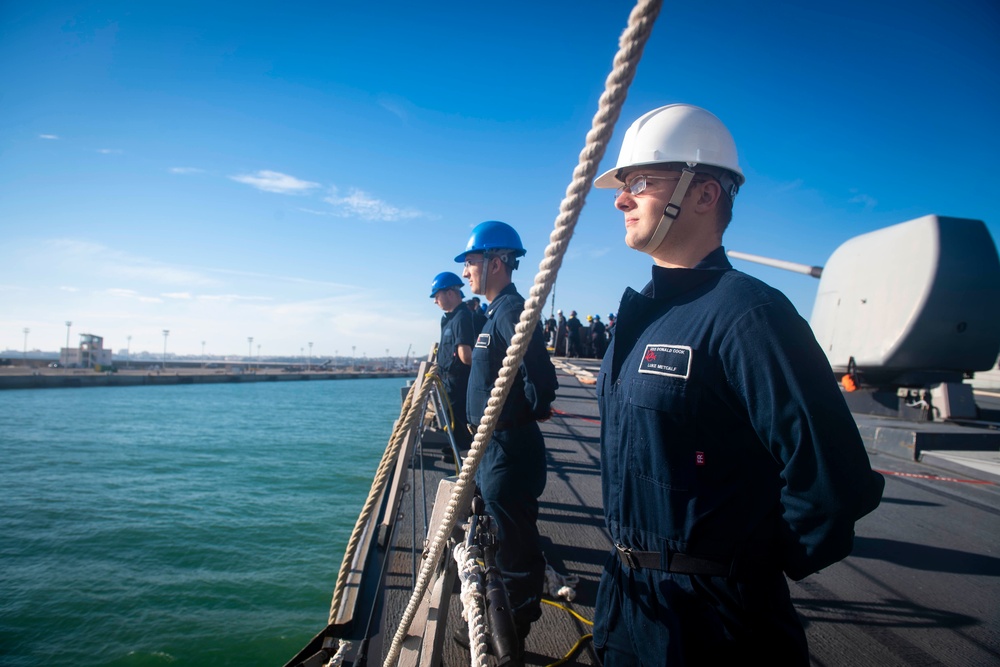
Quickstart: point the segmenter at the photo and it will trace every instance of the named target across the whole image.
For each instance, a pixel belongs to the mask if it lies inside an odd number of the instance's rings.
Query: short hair
[[[736,183],[732,172],[726,169],[709,165],[697,165],[694,169],[696,183],[699,175],[709,176],[719,184],[721,192],[716,208],[716,221],[719,234],[723,234],[732,220],[733,202],[733,196],[727,188],[726,183]],[[684,163],[671,162],[646,165],[642,168],[656,171],[682,171],[689,167]]]
[[[490,259],[495,257],[501,260],[501,261],[508,270],[508,274],[519,267],[519,261],[516,255],[516,251],[512,249],[502,248],[498,248],[487,251],[486,256]]]

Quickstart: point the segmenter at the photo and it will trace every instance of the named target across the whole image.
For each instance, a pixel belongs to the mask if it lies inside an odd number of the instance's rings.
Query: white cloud
[[[273,301],[273,297],[261,296],[250,296],[235,294],[204,294],[194,295],[189,292],[174,292],[162,293],[158,296],[146,296],[135,290],[124,288],[109,288],[104,292],[115,297],[135,299],[141,302],[152,303],[163,303],[167,299],[177,302],[193,302],[210,304],[215,303],[260,302],[268,302]]]
[[[357,290],[358,286],[350,284],[302,278],[294,276],[286,276],[267,273],[228,269],[213,268],[208,270],[215,274],[228,275],[260,279],[270,284],[274,284],[280,282],[287,282],[302,285],[307,285],[327,289],[343,290],[350,291]]]
[[[61,138],[57,135],[51,134],[41,134],[37,136],[41,139],[50,140],[57,140]]]
[[[117,149],[102,148],[97,150],[98,153],[106,155],[117,154],[122,154],[123,150]]]
[[[203,169],[191,167],[171,167],[169,170],[170,173],[177,174],[187,174],[204,173]]]
[[[216,295],[200,295],[196,297],[198,301],[207,302],[220,302],[229,303],[241,301],[271,301],[272,297],[250,296],[246,296],[235,294],[218,294]]]
[[[217,280],[209,277],[198,271],[170,265],[109,248],[101,244],[64,238],[46,242],[44,251],[47,261],[57,256],[63,267],[72,266],[79,275],[99,275],[129,284],[134,284],[138,281],[148,281],[159,285],[196,286],[211,286],[219,284]]]
[[[141,294],[135,290],[124,288],[110,288],[104,291],[111,296],[126,299],[133,299],[141,303],[163,303],[163,299],[152,296],[146,296]]]
[[[251,174],[244,174],[229,176],[232,180],[252,186],[263,191],[285,194],[303,194],[315,188],[320,187],[318,183],[301,180],[289,175],[274,171],[266,170],[261,170]]]
[[[332,188],[329,196],[323,200],[337,208],[334,214],[340,217],[349,217],[356,216],[366,220],[377,221],[396,221],[424,217],[429,217],[418,210],[410,208],[400,208],[386,202],[374,198],[360,189],[351,189],[347,197],[339,197],[336,188]]]
[[[408,109],[413,107],[406,99],[386,94],[380,94],[377,101],[380,106],[390,113],[396,116],[406,124],[409,118]]]
[[[801,189],[805,182],[801,179],[797,179],[778,185],[774,190],[774,192],[779,194]]]
[[[877,200],[867,194],[859,193],[848,200],[849,203],[856,204],[861,204],[866,211],[872,211],[877,205]]]
[[[409,305],[390,305],[382,291],[366,283],[350,284],[310,278],[283,271],[253,272],[222,266],[191,266],[160,261],[100,243],[66,238],[32,242],[14,254],[17,274],[40,276],[17,281],[0,274],[0,318],[17,316],[13,326],[0,327],[0,347],[22,348],[22,327],[31,327],[31,345],[44,340],[43,349],[57,349],[65,344],[66,329],[62,320],[73,320],[72,334],[86,330],[105,337],[105,342],[116,350],[130,344],[133,355],[142,350],[163,351],[162,329],[169,329],[169,353],[199,354],[206,339],[206,351],[212,354],[247,354],[246,337],[252,335],[263,346],[261,354],[297,354],[307,341],[314,341],[313,356],[332,356],[337,348],[344,355],[356,344],[358,355],[381,356],[387,347],[401,357],[411,342],[423,353],[439,335],[438,319],[422,300],[412,313]],[[47,270],[35,275],[25,269],[45,266]],[[52,275],[52,266],[62,273]],[[59,286],[77,289],[71,293]]]

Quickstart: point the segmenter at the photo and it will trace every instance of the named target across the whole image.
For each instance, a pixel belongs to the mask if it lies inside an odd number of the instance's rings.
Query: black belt
[[[664,566],[662,553],[658,552],[637,551],[620,544],[615,544],[616,551],[622,563],[633,570],[646,569],[654,569],[679,574],[717,576],[729,576],[732,570],[732,563],[724,563],[680,553],[671,553],[668,557],[668,563]]]

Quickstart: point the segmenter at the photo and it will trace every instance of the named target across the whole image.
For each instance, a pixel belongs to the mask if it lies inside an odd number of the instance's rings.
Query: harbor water
[[[281,666],[324,626],[343,551],[400,408],[401,379],[360,379],[335,382],[297,382],[79,389],[0,391],[0,490],[0,666]]]

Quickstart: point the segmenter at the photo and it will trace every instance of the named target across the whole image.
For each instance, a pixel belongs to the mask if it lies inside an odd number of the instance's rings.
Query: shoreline
[[[415,372],[399,371],[357,372],[333,371],[312,371],[290,372],[275,370],[265,370],[247,373],[234,373],[223,370],[210,372],[180,369],[163,371],[132,370],[107,373],[85,370],[52,371],[48,369],[40,369],[32,372],[0,373],[0,389],[42,389],[135,386],[155,386],[199,384],[305,381],[395,378],[415,378]]]

